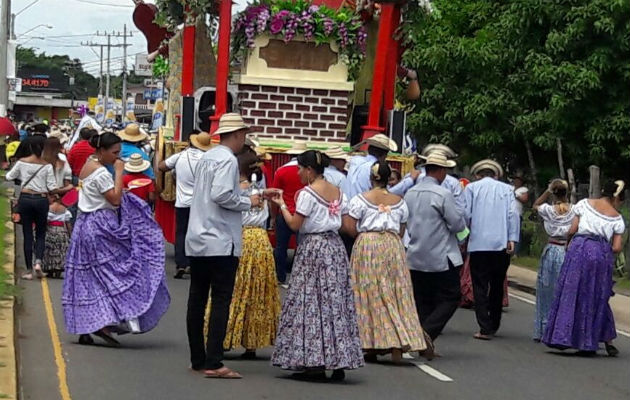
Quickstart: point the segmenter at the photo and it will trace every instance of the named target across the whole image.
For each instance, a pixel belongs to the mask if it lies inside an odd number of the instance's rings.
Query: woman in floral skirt
[[[327,162],[319,151],[308,150],[297,157],[299,177],[307,186],[299,192],[296,204],[296,213],[292,216],[280,195],[276,195],[272,200],[279,206],[283,216],[291,229],[300,232],[300,242],[297,249],[289,289],[283,305],[272,363],[284,369],[303,371],[292,375],[295,379],[320,381],[327,380],[325,370],[333,370],[330,380],[343,380],[345,376],[344,370],[363,366],[363,360],[347,255],[338,231],[342,224],[342,215],[347,207],[347,200],[341,191],[322,177]]]

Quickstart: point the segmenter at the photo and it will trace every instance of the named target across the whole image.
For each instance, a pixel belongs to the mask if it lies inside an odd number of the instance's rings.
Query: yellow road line
[[[46,312],[49,329],[54,353],[55,361],[57,368],[57,374],[59,382],[59,390],[62,400],[71,400],[71,398],[67,382],[66,365],[65,360],[63,357],[61,344],[54,316],[50,292],[46,278],[41,279],[42,295]]]

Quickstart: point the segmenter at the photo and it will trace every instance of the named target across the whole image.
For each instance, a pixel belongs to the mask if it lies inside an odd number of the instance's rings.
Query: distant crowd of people
[[[479,328],[473,338],[490,341],[500,328],[506,292],[506,273],[519,242],[523,208],[529,196],[522,174],[513,176],[513,185],[504,182],[504,168],[494,160],[484,159],[470,166],[471,182],[451,175],[458,155],[446,145],[428,144],[420,153],[418,166],[403,176],[388,164],[387,155],[399,149],[386,135],[378,134],[360,143],[367,153],[351,156],[338,146],[324,151],[308,149],[307,143],[296,143],[286,152],[292,159],[272,173],[264,162],[264,151],[253,138],[247,138],[250,129],[237,113],[222,115],[217,132],[191,134],[188,148],[158,163],[159,171],[173,170],[176,181],[175,279],[191,274],[186,319],[191,368],[210,378],[237,379],[242,375],[223,364],[224,350],[243,346],[245,359],[255,359],[257,349],[274,345],[271,364],[294,372],[295,380],[343,381],[345,373],[388,354],[399,364],[407,351],[432,360],[436,355],[434,344],[460,305],[473,306]],[[156,197],[148,136],[134,123],[117,132],[101,131],[88,121],[73,136],[79,137],[68,147],[53,135],[31,134],[22,141],[6,179],[20,183],[17,211],[24,231],[25,278],[64,275],[62,304],[68,332],[79,335],[79,343],[92,344],[94,334],[112,345],[120,345],[113,333],[142,333],[154,328],[171,303],[166,285],[164,239],[149,207]],[[533,205],[550,237],[540,261],[534,339],[556,349],[572,348],[590,356],[602,342],[609,356],[616,356],[614,319],[608,301],[611,294],[614,254],[620,252],[625,224],[618,210],[624,200],[625,184],[621,181],[606,182],[600,199],[585,199],[572,206],[567,200],[568,184],[556,178]],[[287,253],[293,238],[298,243],[291,267]],[[266,230],[274,230],[274,247]]]

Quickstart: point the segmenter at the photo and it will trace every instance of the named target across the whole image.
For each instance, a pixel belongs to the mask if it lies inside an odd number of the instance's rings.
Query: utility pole
[[[7,114],[8,104],[8,92],[7,69],[7,54],[9,34],[9,27],[10,25],[9,20],[10,0],[0,0],[0,116],[4,116]]]
[[[122,75],[123,73],[122,92],[121,99],[123,105],[126,104],[127,92],[127,33],[126,24],[124,25],[123,42],[123,70]]]
[[[103,94],[103,46],[101,45],[99,45],[100,49],[100,63],[99,82],[99,95],[102,96]]]
[[[106,91],[104,105],[104,111],[105,117],[107,114],[109,102],[110,90],[110,63],[111,41],[111,35],[107,34],[107,51],[106,84]]]

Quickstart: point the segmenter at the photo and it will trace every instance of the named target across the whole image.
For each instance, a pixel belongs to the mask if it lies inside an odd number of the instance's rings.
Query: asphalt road
[[[346,381],[339,384],[305,383],[287,379],[288,373],[269,365],[270,349],[259,350],[260,360],[244,361],[235,359],[242,349],[228,353],[226,364],[245,375],[241,381],[210,380],[190,371],[185,326],[185,317],[188,281],[168,279],[172,300],[171,307],[156,329],[144,335],[127,335],[120,337],[122,348],[115,349],[102,346],[79,346],[76,337],[65,333],[60,303],[62,280],[47,280],[58,338],[54,339],[46,313],[41,281],[21,282],[23,289],[18,310],[18,320],[21,398],[41,400],[182,399],[350,399],[407,400],[415,398],[446,399],[597,399],[628,399],[630,395],[628,380],[628,360],[630,356],[630,340],[621,334],[615,343],[622,353],[616,359],[601,355],[594,358],[577,357],[568,352],[554,352],[530,339],[534,309],[529,295],[519,293],[526,301],[511,297],[498,337],[488,343],[471,338],[476,326],[473,311],[459,309],[435,345],[443,357],[426,363],[420,360],[410,360],[409,366],[397,366],[384,362],[348,372]],[[60,343],[62,359],[55,359],[54,342]],[[167,270],[170,277],[174,268],[170,255]]]

